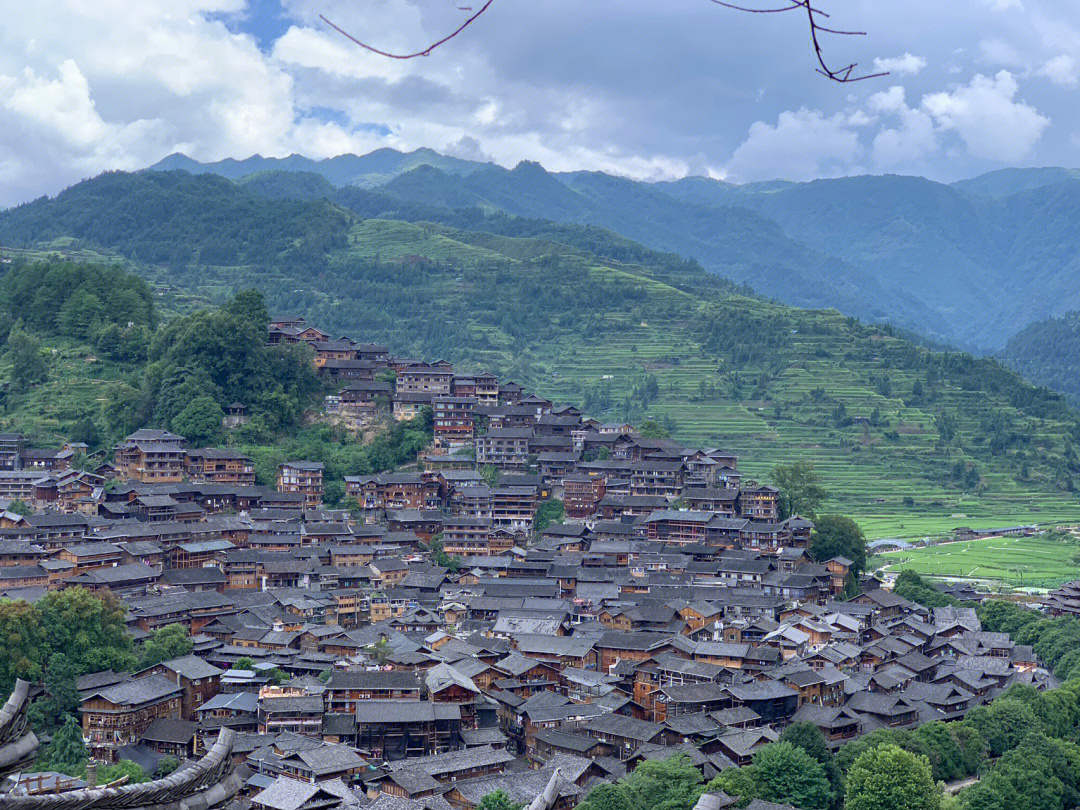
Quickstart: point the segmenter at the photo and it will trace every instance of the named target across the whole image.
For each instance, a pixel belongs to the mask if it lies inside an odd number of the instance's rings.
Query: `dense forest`
[[[51,380],[70,406],[71,420],[63,428],[66,438],[77,438],[95,446],[144,426],[168,427],[190,436],[195,443],[218,440],[223,412],[232,401],[243,400],[253,415],[245,429],[248,440],[270,441],[278,433],[297,427],[323,386],[316,376],[308,346],[268,347],[265,338],[268,316],[262,293],[242,290],[219,309],[201,309],[159,324],[151,290],[145,281],[119,267],[57,261],[28,263],[21,261],[12,265],[0,281],[0,345],[9,364],[8,389],[4,393],[5,412],[18,414],[24,406],[36,407],[35,392]],[[70,372],[63,370],[58,350],[46,350],[45,343],[69,346],[86,355],[106,395],[89,399],[65,388]]]
[[[1074,403],[1080,402],[1080,312],[1070,312],[1062,316],[1032,323],[1011,338],[1001,355],[1005,363],[1033,381],[1062,392]]]
[[[346,218],[328,204],[279,201],[271,205],[258,195],[243,193],[235,184],[212,175],[195,177],[185,172],[133,174],[106,173],[89,182],[76,185],[50,201],[39,200],[10,210],[0,219],[0,245],[26,248],[64,236],[109,247],[132,260],[181,268],[190,264],[214,265],[300,263],[309,267],[321,265],[328,251],[344,245]]]

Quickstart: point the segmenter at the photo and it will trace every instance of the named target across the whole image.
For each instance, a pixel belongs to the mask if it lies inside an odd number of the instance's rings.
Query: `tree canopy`
[[[796,514],[813,519],[819,506],[828,494],[822,484],[822,479],[811,461],[801,460],[789,465],[779,465],[774,468],[771,475],[772,482],[781,491],[781,517],[785,518]]]
[[[884,745],[866,751],[855,762],[847,776],[845,810],[938,810],[941,802],[941,792],[932,777],[930,765],[926,758],[910,753],[895,745]]]
[[[192,645],[187,628],[180,624],[169,624],[154,631],[150,638],[143,643],[139,665],[140,669],[153,666],[161,662],[189,654],[192,649]]]
[[[832,514],[818,516],[815,522],[815,527],[811,535],[809,551],[815,561],[824,562],[839,555],[853,561],[852,572],[856,577],[865,570],[867,554],[865,537],[861,529],[855,521],[845,516]]]

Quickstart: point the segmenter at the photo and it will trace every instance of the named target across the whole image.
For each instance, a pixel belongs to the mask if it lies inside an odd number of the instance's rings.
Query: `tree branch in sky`
[[[821,42],[821,34],[828,34],[846,36],[864,36],[866,32],[836,29],[822,25],[821,20],[830,18],[828,14],[812,5],[810,0],[787,0],[787,5],[776,7],[761,7],[745,6],[723,0],[709,0],[714,4],[736,11],[755,14],[769,14],[802,11],[806,13],[811,43],[818,66],[816,71],[830,80],[840,83],[847,83],[885,76],[887,72],[859,75],[853,73],[858,64],[854,62],[838,68],[830,67],[826,60]],[[382,50],[364,42],[346,31],[320,13],[320,19],[337,32],[365,50],[387,58],[403,60],[429,56],[434,50],[460,34],[467,27],[488,10],[495,0],[486,0],[480,8],[472,14],[455,30],[421,50],[409,53],[393,53]],[[458,6],[459,10],[472,12],[474,8]]]

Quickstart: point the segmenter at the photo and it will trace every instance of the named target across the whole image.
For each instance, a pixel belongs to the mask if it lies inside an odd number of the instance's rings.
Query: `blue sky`
[[[739,14],[704,0],[544,0],[498,0],[470,29],[429,57],[399,63],[363,52],[318,21],[320,12],[370,43],[389,49],[419,48],[459,25],[471,0],[175,0],[42,0],[10,9],[0,34],[0,206],[32,199],[108,169],[137,169],[178,150],[202,160],[297,153],[318,157],[390,147],[408,150],[419,147],[510,165],[534,159],[553,170],[598,169],[645,179],[701,174],[737,181],[893,172],[950,180],[1005,166],[1080,165],[1080,6],[1063,0],[821,0],[836,25],[867,30],[864,38],[832,38],[827,45],[830,60],[888,68],[890,77],[841,86],[817,76],[801,16]]]

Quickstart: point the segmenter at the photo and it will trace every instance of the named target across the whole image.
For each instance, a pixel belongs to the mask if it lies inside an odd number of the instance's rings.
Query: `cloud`
[[[925,158],[938,150],[938,141],[933,120],[924,110],[907,106],[904,87],[892,86],[888,90],[871,95],[867,105],[874,111],[886,117],[899,119],[899,126],[882,128],[875,136],[872,145],[872,157],[875,164],[882,168],[890,169],[900,166],[911,168],[918,166]]]
[[[752,124],[747,137],[735,151],[725,170],[734,179],[743,181],[776,178],[795,180],[806,180],[825,175],[835,175],[851,168],[861,155],[862,149],[857,131],[851,128],[849,116],[838,114],[827,117],[819,110],[809,110],[804,107],[796,111],[785,111],[780,114],[774,126],[759,120]]]
[[[473,161],[484,162],[491,162],[491,156],[484,152],[480,143],[476,138],[466,135],[462,135],[458,140],[448,145],[444,151],[447,155]]]
[[[917,74],[928,65],[925,58],[905,52],[903,56],[888,58],[874,58],[874,72],[884,72],[900,76],[908,76]]]
[[[128,169],[138,168],[157,155],[158,151],[171,141],[172,127],[164,121],[141,119],[125,123],[106,122],[97,111],[86,77],[74,61],[67,59],[58,66],[56,79],[43,76],[28,68],[17,76],[0,75],[0,116],[4,123],[0,130],[0,152],[8,156],[0,164],[0,185],[9,195],[40,193],[40,176],[43,169],[63,172],[69,182],[97,173],[104,167]],[[33,145],[33,161],[24,159],[29,144]]]
[[[590,169],[643,178],[674,177],[689,171],[742,179],[784,176],[802,179],[869,168],[917,170],[943,180],[987,168],[979,163],[1014,155],[1050,163],[1072,162],[1076,154],[1065,138],[1040,138],[1050,114],[1063,133],[1080,132],[1080,109],[1068,91],[1080,84],[1080,37],[1066,0],[1024,0],[1025,9],[1015,0],[961,0],[935,5],[934,25],[929,29],[902,4],[865,4],[854,23],[870,32],[866,40],[880,54],[872,69],[890,71],[892,78],[838,88],[814,73],[803,29],[695,3],[659,10],[651,0],[624,0],[615,26],[608,4],[581,4],[568,0],[500,5],[429,58],[399,61],[367,54],[319,21],[320,12],[366,41],[390,49],[416,49],[451,31],[466,15],[452,3],[382,0],[39,0],[12,6],[0,31],[0,207],[51,192],[103,170],[145,166],[176,150],[203,160],[299,152],[315,157],[387,147],[409,150],[422,146],[512,165],[525,158],[559,171]],[[996,78],[971,79],[974,63],[991,76],[1003,67],[1016,77],[1038,77],[1037,111]],[[842,37],[828,44],[830,59],[855,57],[851,41]],[[1006,133],[996,145],[976,130]]]
[[[1020,160],[1029,153],[1050,123],[1049,119],[1033,107],[1022,101],[1013,101],[1019,87],[1011,72],[1002,70],[992,78],[977,74],[968,85],[957,88],[952,93],[940,92],[923,97],[922,108],[931,115],[942,130],[956,132],[966,145],[970,154],[977,158],[1006,162]]]
[[[1013,68],[1020,68],[1025,66],[1025,61],[1013,44],[1000,37],[981,40],[978,47],[979,53],[978,61],[982,63]]]
[[[1047,61],[1036,73],[1048,79],[1055,84],[1065,87],[1076,86],[1080,80],[1078,76],[1078,64],[1076,59],[1068,55],[1060,55]]]

